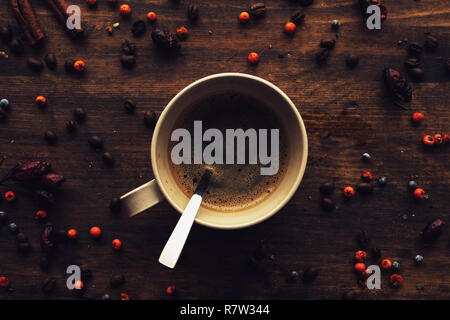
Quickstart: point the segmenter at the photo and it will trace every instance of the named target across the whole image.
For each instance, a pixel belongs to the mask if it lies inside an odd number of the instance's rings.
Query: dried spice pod
[[[19,164],[12,169],[12,176],[11,176],[14,180],[21,181],[30,181],[35,180],[40,178],[48,171],[51,166],[49,162],[42,161],[36,160],[38,161],[30,161],[20,164]]]
[[[381,0],[359,0],[359,3],[363,14],[367,15],[367,8],[372,5],[375,5],[379,7],[380,9],[381,15],[380,17],[382,22],[387,19],[388,12],[387,7],[383,4]]]
[[[40,245],[42,250],[46,253],[50,253],[54,250],[56,245],[55,238],[55,234],[53,225],[51,223],[47,223],[44,228],[41,234],[40,241]]]
[[[58,174],[53,173],[49,173],[42,176],[42,177],[40,182],[43,187],[52,189],[60,187],[66,180],[67,179],[63,176]]]
[[[191,23],[195,23],[198,19],[199,15],[199,9],[198,5],[192,4],[188,6],[187,11],[187,15],[188,19]]]
[[[428,223],[422,232],[422,237],[425,241],[429,242],[437,240],[441,235],[446,224],[445,223],[442,219],[438,218]]]
[[[384,80],[387,87],[394,96],[399,100],[405,102],[410,102],[412,99],[412,89],[409,84],[405,76],[399,71],[393,68],[384,68]]]
[[[176,52],[180,47],[175,35],[167,31],[163,31],[159,29],[155,29],[154,31],[153,29],[151,36],[155,46],[167,52]]]
[[[146,23],[142,20],[138,20],[133,23],[131,31],[134,37],[138,37],[142,35],[146,32]]]
[[[250,10],[249,10],[252,16],[256,18],[260,18],[264,16],[266,12],[266,7],[264,3],[256,3],[252,5],[251,4]]]

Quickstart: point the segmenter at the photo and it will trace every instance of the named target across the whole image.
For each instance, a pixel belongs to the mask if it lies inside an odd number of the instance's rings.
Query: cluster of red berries
[[[450,143],[450,136],[447,134],[434,134],[433,136],[431,135],[425,135],[422,140],[423,143],[427,146],[437,146]]]
[[[355,262],[354,268],[356,272],[365,278],[369,277],[371,273],[368,270],[364,262],[367,257],[367,253],[361,250],[355,251],[354,258]],[[389,281],[391,285],[396,288],[400,286],[403,282],[403,277],[398,274],[391,274]],[[388,270],[392,268],[392,264],[391,260],[387,259],[383,259],[380,264],[384,270]]]

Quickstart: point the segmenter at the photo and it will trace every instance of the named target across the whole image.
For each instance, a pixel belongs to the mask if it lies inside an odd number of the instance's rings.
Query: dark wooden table
[[[433,246],[423,247],[418,236],[427,222],[437,217],[449,218],[450,173],[448,169],[448,146],[428,152],[421,143],[423,135],[449,131],[450,78],[443,66],[450,54],[450,11],[446,0],[385,0],[390,14],[381,31],[368,31],[356,0],[318,1],[305,9],[306,19],[291,38],[282,32],[284,23],[299,6],[295,1],[267,1],[267,17],[242,27],[237,21],[238,14],[249,7],[241,1],[200,1],[200,19],[196,25],[190,25],[186,18],[187,1],[131,1],[133,19],[125,20],[103,0],[92,10],[82,0],[76,0],[82,9],[82,22],[86,29],[86,38],[80,43],[70,40],[45,4],[35,0],[33,4],[47,37],[43,46],[33,49],[27,46],[24,56],[0,60],[0,95],[11,102],[8,122],[0,124],[0,156],[7,156],[0,169],[3,174],[18,161],[36,158],[50,160],[54,169],[69,179],[59,192],[56,206],[50,213],[50,220],[60,228],[75,227],[79,232],[79,240],[73,248],[74,260],[93,273],[84,298],[98,299],[107,292],[116,300],[123,291],[133,299],[167,299],[166,286],[175,285],[180,299],[242,298],[271,299],[338,299],[350,289],[367,299],[449,299],[450,263],[448,230]],[[153,178],[149,152],[152,131],[143,125],[143,113],[148,110],[160,112],[177,92],[196,79],[219,72],[240,72],[253,74],[271,81],[285,91],[297,106],[305,122],[309,139],[309,157],[305,176],[293,199],[275,216],[262,224],[242,230],[222,231],[194,225],[180,263],[174,271],[158,264],[157,258],[180,215],[166,202],[134,218],[112,215],[108,208],[109,200]],[[38,208],[26,190],[15,187],[18,200],[13,204],[0,201],[0,210],[6,210],[30,240],[33,250],[27,255],[18,254],[14,238],[5,226],[0,227],[0,275],[8,275],[15,292],[0,291],[0,299],[68,299],[79,297],[66,289],[64,264],[70,250],[62,247],[48,273],[40,270],[39,236],[43,226],[32,218]],[[382,69],[390,64],[404,70],[403,64],[407,56],[407,43],[397,44],[400,39],[423,43],[427,32],[439,39],[440,45],[436,52],[423,54],[424,81],[413,84],[412,110],[404,111],[393,104],[381,80]],[[135,19],[144,19],[150,9],[158,13],[157,25],[172,30],[186,24],[190,33],[177,57],[166,59],[155,53],[149,32],[134,41],[138,46],[137,65],[133,70],[124,69],[119,62],[121,42],[127,38],[131,39],[130,26]],[[354,237],[359,230],[366,230],[371,238],[371,245],[381,248],[383,257],[400,262],[404,283],[400,289],[389,288],[389,273],[383,272],[381,290],[371,291],[358,287],[351,256],[358,247]],[[343,201],[341,191],[345,186],[358,184],[362,169],[369,169],[375,177],[386,176],[390,182],[384,189],[376,186],[373,194],[365,197],[357,195],[350,201]],[[33,56],[43,58],[48,51],[56,54],[59,64],[57,71],[44,70],[41,74],[33,73],[26,65],[26,58]],[[336,184],[334,196],[338,209],[331,213],[321,211],[319,186],[332,178]],[[96,134],[105,139],[105,149],[114,154],[117,162],[112,169],[103,165],[100,152],[93,151],[87,143],[88,136]],[[310,284],[286,282],[286,275],[292,270],[302,271],[310,266],[320,269],[318,278]],[[79,105],[87,110],[87,120],[72,137],[66,133],[64,122],[72,118],[72,110]],[[320,68],[314,61],[322,38],[338,38],[327,64]],[[77,58],[86,60],[88,70],[83,76],[67,75],[63,69],[64,60]],[[257,271],[247,267],[246,258],[254,252],[261,240],[265,240],[266,254]],[[412,176],[431,198],[421,203],[414,202],[407,185]],[[47,276],[57,278],[57,290],[47,298],[39,286]],[[17,32],[18,27],[8,5],[0,6],[2,23],[10,23]],[[109,279],[113,273],[123,273],[127,280],[122,288],[110,289]],[[47,146],[42,135],[49,128],[59,135],[57,146]],[[358,53],[361,62],[353,70],[345,66],[345,56],[349,53]],[[92,225],[100,225],[104,234],[100,242],[93,241],[87,232]],[[125,114],[122,104],[125,99],[135,99],[138,107],[134,115]],[[416,128],[410,123],[413,110],[425,113],[425,122]],[[33,102],[37,95],[45,95],[49,102],[46,110],[39,110]],[[246,63],[249,51],[260,52],[260,63],[255,67]],[[115,236],[124,242],[122,253],[113,252],[110,243]],[[111,37],[104,29],[118,20],[120,26]],[[425,257],[423,266],[415,266],[412,259],[417,253]],[[338,18],[342,25],[338,32],[331,31],[330,22]],[[360,160],[363,152],[369,152],[373,159],[367,164]],[[347,105],[354,102],[360,107],[343,112]]]

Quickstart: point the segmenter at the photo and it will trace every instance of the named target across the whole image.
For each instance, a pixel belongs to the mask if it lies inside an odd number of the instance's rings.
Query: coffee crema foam
[[[273,175],[261,175],[261,164],[183,164],[177,165],[171,162],[171,171],[175,180],[180,188],[187,197],[191,197],[206,168],[212,168],[213,174],[209,185],[203,200],[202,206],[219,211],[238,211],[255,205],[269,197],[279,185],[284,175],[286,168],[287,155],[285,135],[278,120],[264,103],[255,98],[236,93],[227,92],[213,95],[188,107],[174,127],[172,131],[178,128],[185,128],[193,135],[193,122],[201,119],[204,131],[210,128],[218,128],[223,134],[228,129],[240,129],[246,130],[250,128],[257,129],[280,129],[279,154],[279,168],[277,173]],[[176,142],[171,142],[169,146],[169,160],[171,151]],[[248,143],[246,143],[246,159],[248,159]],[[204,147],[211,142],[204,142]]]

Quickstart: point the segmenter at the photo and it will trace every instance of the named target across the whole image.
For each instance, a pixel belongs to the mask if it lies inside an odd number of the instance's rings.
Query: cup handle
[[[155,205],[165,199],[159,188],[159,187],[155,179],[150,181],[131,191],[120,197],[122,210],[131,217]]]

